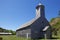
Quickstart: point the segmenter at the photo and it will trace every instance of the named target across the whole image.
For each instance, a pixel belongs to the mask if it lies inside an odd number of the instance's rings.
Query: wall
[[[31,29],[31,38],[35,39],[36,38],[44,38],[45,37],[45,33],[47,37],[51,37],[49,36],[51,35],[50,28],[51,30],[49,23],[46,19],[47,18],[40,18],[38,19],[32,24]],[[43,32],[43,29],[47,26],[49,26],[49,30],[47,29],[49,31]],[[48,35],[48,36],[47,36],[47,35]]]
[[[31,30],[29,26],[28,28],[26,28],[22,30],[17,31],[16,34],[17,36],[22,37],[26,37],[26,38],[31,36],[30,33],[31,35]]]

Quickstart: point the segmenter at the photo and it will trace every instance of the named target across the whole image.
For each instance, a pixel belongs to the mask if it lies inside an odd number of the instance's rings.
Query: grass
[[[16,37],[15,35],[4,35],[2,36],[1,34],[0,38],[1,36],[3,40],[28,40],[28,39],[20,37]]]
[[[20,37],[16,37],[16,35],[0,35],[1,38],[2,36],[3,40],[31,40],[29,39],[28,39]],[[42,40],[49,40],[47,39],[39,39]],[[60,40],[60,39],[52,39],[55,40]],[[57,38],[55,35],[54,38]]]

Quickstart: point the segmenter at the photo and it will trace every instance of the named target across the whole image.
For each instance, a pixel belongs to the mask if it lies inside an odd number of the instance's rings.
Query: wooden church
[[[26,23],[21,26],[19,26],[21,27],[16,30],[16,36],[20,37],[24,37],[28,38],[28,37],[33,39],[44,38],[50,39],[52,36],[51,27],[49,23],[45,17],[45,8],[43,4],[39,3],[36,7],[36,17],[34,18],[30,21]]]

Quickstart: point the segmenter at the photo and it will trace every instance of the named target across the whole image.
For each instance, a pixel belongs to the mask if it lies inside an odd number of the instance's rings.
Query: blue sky
[[[15,30],[23,24],[35,17],[35,12],[36,14],[35,10],[35,7],[39,4],[39,0],[0,0],[0,27],[11,30]],[[48,20],[49,22],[50,20],[50,19],[58,16],[58,12],[60,9],[60,0],[41,0],[41,2],[45,7],[45,15]]]

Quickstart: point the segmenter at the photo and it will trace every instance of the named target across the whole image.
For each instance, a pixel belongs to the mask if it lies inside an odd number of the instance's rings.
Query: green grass
[[[22,38],[22,37],[16,37],[16,35],[0,35],[0,37],[2,37],[3,38],[3,40],[30,40],[30,39]],[[48,40],[48,39],[40,39],[40,40]],[[53,36],[53,37],[57,38],[58,36]],[[60,40],[60,39],[53,39],[53,40]],[[60,36],[59,36],[60,37]]]
[[[3,37],[1,34],[0,38],[1,36],[3,40],[28,40],[28,39],[20,37],[16,37],[15,35],[9,35],[11,36],[7,35],[3,35]]]

